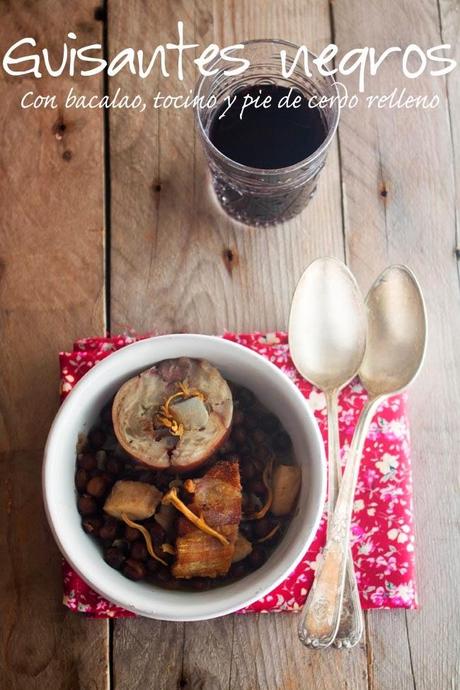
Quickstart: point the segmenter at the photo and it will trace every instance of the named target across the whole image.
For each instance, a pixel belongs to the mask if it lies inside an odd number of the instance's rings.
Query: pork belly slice
[[[225,575],[230,568],[234,554],[241,514],[241,505],[242,497],[238,461],[220,461],[209,470],[202,478],[186,481],[185,486],[188,491],[194,494],[193,501],[187,508],[203,518],[208,525],[222,534],[227,540],[229,544],[223,544],[216,538],[205,533],[184,517],[178,519],[178,536],[176,542],[176,560],[172,569],[173,575],[177,578],[208,577],[212,578]]]

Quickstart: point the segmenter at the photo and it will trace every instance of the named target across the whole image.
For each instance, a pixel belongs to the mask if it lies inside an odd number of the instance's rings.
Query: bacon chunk
[[[228,572],[233,559],[241,515],[241,504],[242,496],[238,461],[221,461],[212,467],[202,478],[186,481],[185,486],[188,491],[194,494],[193,501],[188,507],[196,514],[203,517],[206,523],[226,537],[228,544],[223,544],[216,538],[202,531],[184,517],[180,517],[178,523],[178,536],[176,542],[176,561],[173,566],[172,573],[176,578],[209,577],[213,578],[224,575]]]

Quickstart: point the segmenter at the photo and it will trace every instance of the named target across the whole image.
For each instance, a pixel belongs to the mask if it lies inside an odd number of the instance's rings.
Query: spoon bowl
[[[355,376],[362,361],[366,344],[366,316],[363,307],[363,300],[358,286],[353,276],[345,264],[333,257],[324,257],[313,261],[304,272],[296,288],[291,306],[289,321],[289,341],[291,356],[296,367],[303,377],[322,390],[329,391],[341,388]]]
[[[387,268],[377,279],[367,295],[366,302],[368,313],[368,338],[366,351],[359,372],[361,381],[371,397],[396,393],[407,386],[415,377],[423,362],[426,339],[426,319],[424,301],[416,278],[410,269],[401,265],[395,265]]]

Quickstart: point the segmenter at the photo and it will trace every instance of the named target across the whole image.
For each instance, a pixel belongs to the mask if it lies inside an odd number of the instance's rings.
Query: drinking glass
[[[327,153],[338,124],[340,110],[336,85],[333,77],[321,75],[313,61],[316,56],[308,51],[309,66],[312,77],[305,75],[304,60],[302,55],[289,77],[283,77],[281,71],[280,50],[286,50],[286,63],[291,69],[299,47],[286,41],[266,39],[244,42],[244,51],[236,53],[250,60],[250,66],[242,75],[230,76],[223,74],[233,66],[219,57],[207,69],[219,69],[213,76],[202,76],[196,85],[195,93],[205,104],[213,95],[216,101],[213,107],[196,107],[196,116],[199,136],[203,144],[211,174],[212,184],[218,200],[225,212],[235,220],[251,226],[267,226],[283,222],[295,216],[303,210],[315,193],[319,175],[325,163]],[[320,146],[308,157],[293,165],[272,169],[249,167],[227,157],[210,141],[210,129],[214,116],[226,99],[242,89],[269,85],[281,86],[295,89],[308,99],[312,97],[331,99],[328,106],[319,109],[324,125],[325,137]]]

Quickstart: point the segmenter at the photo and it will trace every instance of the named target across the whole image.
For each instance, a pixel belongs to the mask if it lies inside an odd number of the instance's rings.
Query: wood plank
[[[315,200],[302,216],[276,229],[253,231],[237,226],[218,210],[209,192],[206,170],[199,142],[191,136],[192,112],[170,111],[137,113],[115,112],[110,114],[112,185],[112,256],[111,315],[114,328],[128,325],[138,330],[219,332],[225,329],[285,328],[291,294],[305,264],[319,254],[343,255],[340,181],[337,144],[333,146]],[[327,657],[306,652],[296,640],[296,618],[280,615],[236,619],[231,618],[185,626],[182,682],[189,688],[258,687],[276,687],[280,666],[293,678],[307,665],[316,679],[316,687],[335,687],[353,677],[355,690],[366,687],[366,656],[361,648],[350,655],[332,654]],[[327,2],[301,3],[294,0],[215,2],[200,0],[194,2],[159,2],[152,6],[130,6],[128,23],[126,4],[111,0],[109,18],[109,43],[112,54],[126,45],[147,48],[174,38],[178,19],[184,20],[187,36],[204,46],[213,41],[225,45],[257,36],[278,35],[319,48],[330,40],[329,10]],[[114,651],[115,678],[122,678],[122,666],[137,667],[137,679],[145,679],[152,667],[152,657],[137,651],[138,625],[154,639],[166,639],[176,659],[180,642],[175,625],[118,620],[115,624]],[[196,74],[187,62],[185,83],[180,90],[173,77],[140,82],[123,73],[112,79],[111,88],[151,96],[159,90],[175,93],[192,88]],[[262,656],[253,667],[253,645],[261,641]],[[251,672],[245,677],[238,672],[240,661]],[[231,639],[239,653],[237,664],[232,658]],[[277,647],[273,640],[288,639],[290,644]],[[144,39],[135,28],[142,22]],[[226,258],[229,249],[233,260]]]
[[[159,332],[187,331],[219,332],[226,328],[239,330],[282,327],[286,325],[290,297],[302,268],[315,256],[326,253],[342,255],[339,172],[337,150],[334,146],[316,198],[306,212],[286,225],[264,231],[252,231],[237,225],[217,210],[210,194],[200,145],[192,135],[193,112],[169,110],[139,113],[111,112],[112,196],[112,316],[114,327],[129,325],[139,330],[156,328]],[[328,2],[306,4],[293,1],[248,2],[244,0],[228,3],[201,0],[197,3],[161,1],[150,7],[138,5],[129,8],[130,22],[126,21],[128,9],[125,2],[112,2],[110,12],[110,48],[113,53],[131,43],[146,49],[175,37],[178,18],[184,20],[188,37],[205,46],[214,38],[223,45],[257,35],[279,34],[297,41],[310,32],[314,46],[329,40]],[[158,90],[178,92],[177,80],[151,78],[142,82],[125,71],[112,79],[111,87],[150,97]],[[179,92],[186,92],[192,87],[197,74],[188,61],[184,83]],[[140,38],[136,28],[140,22],[145,30]],[[233,258],[230,262],[226,255],[230,248]]]
[[[364,640],[354,650],[342,651],[331,649],[320,652],[303,649],[297,638],[297,616],[293,614],[259,614],[243,617],[235,617],[235,628],[230,688],[234,690],[248,690],[254,688],[262,690],[274,690],[278,688],[285,690],[330,690],[339,688],[357,690],[368,687],[367,680],[366,647]]]
[[[369,686],[372,690],[379,688],[405,690],[414,690],[414,680],[411,661],[411,651],[407,631],[407,615],[405,611],[397,610],[390,611],[371,611],[366,614],[367,642]]]
[[[186,687],[182,680],[182,655],[184,640],[184,624],[179,624],[161,621],[152,621],[145,618],[134,620],[121,620],[115,621],[112,646],[113,652],[112,662],[113,680],[114,688],[134,690],[167,690]]]
[[[184,627],[184,640],[182,681],[186,690],[226,690],[234,686],[231,673],[233,661],[232,657],[234,633],[234,616],[227,616],[219,619],[195,623],[187,623]]]
[[[152,301],[157,302],[159,290],[173,312],[175,298],[179,308],[182,301],[178,295],[169,297],[167,288],[178,269],[175,264],[178,260],[176,243],[183,244],[187,237],[187,224],[193,205],[191,198],[184,200],[184,215],[175,212],[176,203],[165,175],[159,173],[160,159],[159,148],[168,162],[167,151],[171,137],[180,135],[177,126],[173,130],[174,116],[168,110],[157,115],[149,109],[143,114],[120,110],[109,114],[112,176],[111,185],[111,321],[113,333],[127,325],[142,331],[157,328],[156,322],[148,324],[147,310],[151,314]],[[182,677],[184,624],[139,619],[114,621],[112,666],[115,687],[163,690],[178,687]],[[175,24],[180,17],[193,31],[193,18],[184,6],[165,2],[128,4],[111,0],[109,5],[108,22],[109,46],[112,55],[127,45],[148,51],[152,46],[175,38]],[[110,90],[114,93],[118,87],[129,93],[141,93],[149,98],[159,90],[172,92],[177,81],[152,77],[144,82],[121,75],[111,79]],[[173,180],[186,189],[190,171],[189,162],[193,143],[184,137],[183,147],[177,151]],[[155,235],[160,210],[165,219]],[[165,211],[163,200],[165,192],[169,200]],[[139,35],[138,26],[143,26],[142,39]],[[168,325],[162,325],[163,330],[168,330]]]
[[[406,87],[409,94],[438,93],[441,99],[440,107],[431,111],[414,110],[370,111],[363,107],[343,112],[340,137],[345,195],[347,249],[351,265],[364,289],[387,263],[405,262],[417,272],[425,293],[430,323],[429,347],[423,372],[411,390],[410,403],[412,429],[420,611],[407,613],[405,627],[401,615],[369,614],[368,622],[372,646],[370,674],[371,687],[377,690],[400,688],[449,688],[457,686],[459,649],[458,620],[459,599],[455,582],[459,555],[458,542],[452,526],[458,518],[458,498],[452,478],[457,470],[459,433],[456,410],[459,391],[459,372],[460,298],[455,255],[455,194],[453,180],[453,164],[444,79],[425,75],[412,81],[401,78],[398,58],[392,57],[374,79],[368,93],[390,93],[394,87]],[[389,46],[413,43],[426,47],[441,43],[436,2],[387,2],[382,15],[382,4],[373,0],[364,5],[356,0],[333,4],[336,39],[343,52],[357,45],[375,46],[378,51]],[[355,83],[349,78],[346,82],[351,89]]]
[[[0,555],[2,566],[0,573],[0,590],[2,615],[0,660],[1,686],[12,690],[53,688],[91,688],[103,690],[108,687],[108,639],[106,622],[85,619],[67,611],[61,603],[62,591],[61,562],[43,513],[40,485],[42,450],[29,449],[0,453],[0,469],[2,480],[0,487],[0,505],[5,507],[0,535]]]
[[[58,404],[58,376],[57,353],[85,332],[103,333],[104,323],[102,184],[102,119],[100,113],[56,110],[20,110],[19,99],[29,89],[41,94],[56,93],[61,100],[72,84],[83,93],[100,92],[100,79],[14,78],[0,72],[1,121],[0,134],[0,205],[2,209],[0,252],[0,329],[2,334],[0,400],[0,459],[2,475],[0,504],[5,508],[0,530],[0,596],[2,615],[0,634],[0,663],[3,688],[105,688],[108,684],[107,622],[85,620],[66,612],[60,601],[62,591],[59,555],[48,530],[42,508],[40,480],[42,450],[47,431]],[[48,46],[55,65],[62,54],[62,43],[68,31],[75,29],[87,44],[101,41],[101,24],[94,19],[94,2],[85,0],[70,7],[67,2],[48,0],[34,4],[20,0],[0,5],[1,54],[18,39],[33,35],[41,47]]]
[[[457,124],[460,116],[460,70],[458,67],[446,77],[449,113],[449,125],[454,157],[454,176],[456,200],[457,248],[457,259],[460,263],[460,129]],[[452,56],[460,65],[460,46],[458,38],[460,34],[460,8],[458,0],[439,0],[440,24],[442,43],[449,43],[452,47]]]

